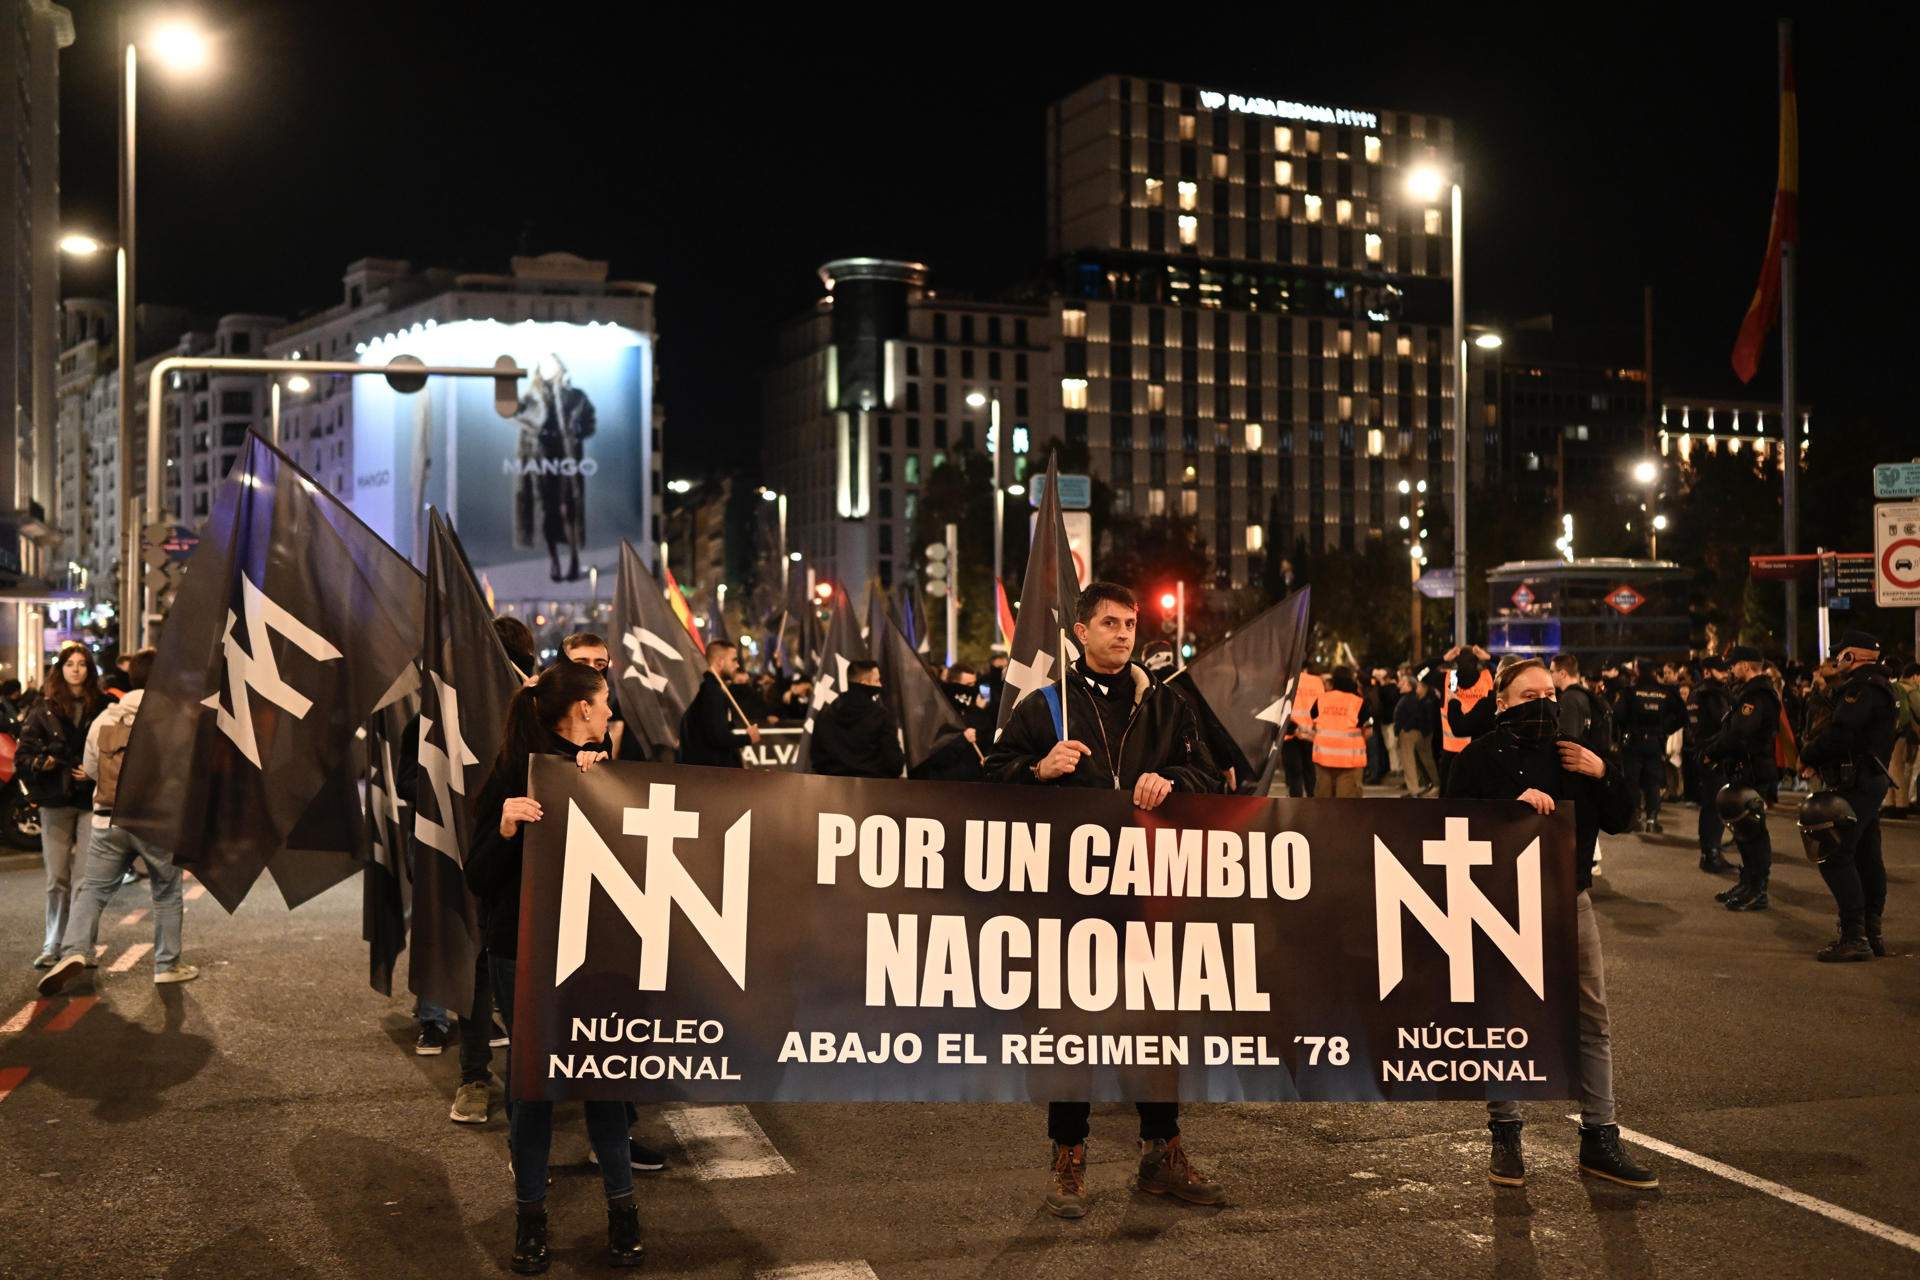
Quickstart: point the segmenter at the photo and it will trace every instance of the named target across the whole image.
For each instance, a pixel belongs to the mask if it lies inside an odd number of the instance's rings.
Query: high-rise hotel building
[[[1400,481],[1450,501],[1454,410],[1449,334],[1451,227],[1447,207],[1410,197],[1408,176],[1420,166],[1450,167],[1455,137],[1451,121],[1430,115],[1286,101],[1218,88],[1109,75],[1050,107],[1047,122],[1047,232],[1059,284],[1051,318],[1060,338],[1060,430],[1089,446],[1095,476],[1113,486],[1116,511],[1193,516],[1212,551],[1217,589],[1257,582],[1269,547],[1359,551],[1374,537],[1402,545]]]

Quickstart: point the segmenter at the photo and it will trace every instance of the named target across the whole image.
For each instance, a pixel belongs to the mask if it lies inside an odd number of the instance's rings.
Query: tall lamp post
[[[1660,469],[1657,463],[1649,458],[1636,463],[1632,472],[1633,480],[1645,491],[1640,507],[1645,528],[1649,559],[1657,559],[1657,533],[1665,524],[1665,517],[1655,515],[1653,508],[1656,500]]]
[[[1004,515],[1004,495],[1001,478],[1001,459],[1004,443],[1001,430],[1001,409],[998,395],[975,390],[966,395],[966,404],[974,409],[989,407],[989,436],[992,443],[991,462],[993,545],[992,571],[996,591],[1003,576]],[[1001,624],[999,610],[994,608],[994,632],[999,633]],[[999,647],[1005,650],[1010,643],[1011,636],[999,635]]]
[[[1464,314],[1464,248],[1463,195],[1457,167],[1450,175],[1435,167],[1423,167],[1411,173],[1407,189],[1423,203],[1434,205],[1443,190],[1450,188],[1451,213],[1452,281],[1451,341],[1454,355],[1454,439],[1453,566],[1454,637],[1456,645],[1467,646],[1467,591],[1466,506],[1468,434],[1467,425],[1467,353]]]

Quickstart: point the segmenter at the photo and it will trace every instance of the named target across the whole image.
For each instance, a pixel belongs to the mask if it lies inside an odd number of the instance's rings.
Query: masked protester
[[[981,704],[978,675],[969,665],[957,664],[946,671],[942,690],[959,712],[966,728],[962,736],[948,742],[908,775],[915,779],[949,781],[980,781],[984,779],[984,748],[993,738],[994,724],[991,716]]]
[[[1889,789],[1888,767],[1897,721],[1896,699],[1875,637],[1863,631],[1849,631],[1841,636],[1833,652],[1832,709],[1828,722],[1802,753],[1800,761],[1851,808],[1855,820],[1838,831],[1834,844],[1825,845],[1809,840],[1808,849],[1834,897],[1839,915],[1839,937],[1816,955],[1823,962],[1861,961],[1887,954],[1880,927],[1887,895],[1887,875],[1882,853],[1880,809]]]
[[[849,777],[899,778],[906,766],[898,724],[880,696],[881,682],[879,663],[863,660],[848,664],[848,687],[816,714],[811,755],[812,771],[818,774]]]
[[[1580,1169],[1582,1173],[1636,1188],[1657,1187],[1657,1176],[1635,1163],[1621,1147],[1612,1086],[1612,1056],[1600,934],[1590,897],[1597,832],[1623,832],[1632,820],[1634,798],[1629,783],[1612,761],[1560,733],[1553,683],[1545,666],[1534,658],[1505,663],[1492,685],[1497,708],[1496,728],[1463,748],[1449,775],[1446,796],[1459,799],[1518,800],[1545,815],[1568,803],[1574,804],[1579,1004]],[[1524,1185],[1520,1104],[1511,1100],[1489,1101],[1491,1143],[1490,1180],[1499,1185]]]

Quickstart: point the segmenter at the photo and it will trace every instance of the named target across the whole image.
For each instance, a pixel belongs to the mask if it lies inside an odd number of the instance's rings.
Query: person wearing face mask
[[[1553,682],[1546,667],[1535,658],[1505,662],[1492,682],[1497,709],[1495,728],[1464,747],[1452,768],[1445,793],[1449,799],[1519,800],[1544,815],[1569,802],[1574,805],[1579,1037],[1580,1139],[1580,1172],[1642,1190],[1659,1186],[1657,1176],[1634,1161],[1621,1146],[1612,1083],[1612,1058],[1601,940],[1590,897],[1597,833],[1625,831],[1633,820],[1635,798],[1629,781],[1611,760],[1560,734]],[[1490,1181],[1503,1186],[1524,1185],[1520,1104],[1511,1100],[1490,1100]]]
[[[1492,676],[1485,664],[1490,660],[1487,652],[1479,646],[1464,648],[1456,646],[1443,655],[1444,661],[1454,664],[1453,681],[1444,702],[1440,766],[1441,785],[1444,793],[1450,772],[1460,753],[1469,742],[1492,727],[1491,718],[1482,706],[1492,690]]]
[[[1837,642],[1833,655],[1832,712],[1824,728],[1802,753],[1801,764],[1844,800],[1854,817],[1831,848],[1807,844],[1837,904],[1840,936],[1816,955],[1823,962],[1859,961],[1887,955],[1880,927],[1888,884],[1881,843],[1880,810],[1890,786],[1888,767],[1897,719],[1896,698],[1875,637],[1863,631],[1847,631]]]

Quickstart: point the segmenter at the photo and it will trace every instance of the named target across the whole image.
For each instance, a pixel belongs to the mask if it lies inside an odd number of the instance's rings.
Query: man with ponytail
[[[574,662],[558,662],[518,691],[511,702],[503,747],[479,801],[475,840],[464,867],[467,883],[479,902],[496,1006],[511,1026],[517,949],[524,826],[544,819],[540,804],[526,794],[530,759],[537,753],[573,758],[584,772],[606,757],[600,750],[611,717],[606,680],[595,668]],[[553,1126],[553,1104],[511,1097],[511,1046],[507,1073],[509,1138],[516,1195],[516,1237],[510,1263],[515,1273],[538,1274],[550,1265],[545,1202]],[[630,1110],[620,1101],[589,1101],[584,1104],[586,1125],[607,1198],[609,1256],[615,1266],[638,1266],[644,1254],[634,1200]]]

